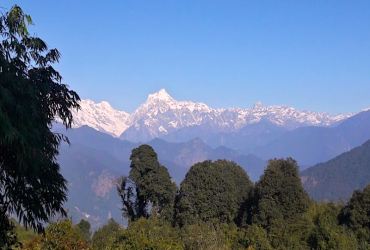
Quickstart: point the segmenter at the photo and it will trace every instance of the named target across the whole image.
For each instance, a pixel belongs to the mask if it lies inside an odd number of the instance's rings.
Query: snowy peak
[[[114,109],[108,102],[104,101],[96,103],[91,100],[87,99],[85,100],[81,100],[80,104],[81,108],[77,113],[74,109],[72,112],[74,118],[73,127],[80,127],[86,125],[95,129],[99,131],[104,132],[113,136],[117,137],[121,134],[126,130],[128,126],[126,122],[129,116],[129,114],[123,111],[119,111]]]
[[[254,103],[253,107],[251,108],[255,110],[258,109],[262,109],[264,107],[262,103],[262,102],[259,101],[255,103]]]
[[[166,90],[162,88],[158,92],[151,94],[148,95],[147,102],[154,101],[162,101],[166,102],[171,101],[175,101],[167,92]]]
[[[78,113],[74,112],[74,127],[79,127],[85,125],[89,126],[99,131],[107,133],[113,136],[132,141],[140,141],[145,142],[157,137],[170,134],[183,128],[198,126],[204,130],[214,133],[224,133],[235,132],[248,125],[260,122],[262,120],[266,120],[290,130],[304,126],[327,126],[356,114],[354,113],[333,116],[326,112],[320,113],[312,111],[299,111],[294,108],[283,105],[277,106],[265,106],[260,102],[256,102],[251,109],[232,108],[212,109],[202,102],[197,103],[189,101],[178,101],[171,97],[165,89],[160,89],[158,92],[148,95],[146,102],[142,104],[131,114],[121,111],[116,110],[107,102],[95,103],[90,100],[81,100],[81,109]]]

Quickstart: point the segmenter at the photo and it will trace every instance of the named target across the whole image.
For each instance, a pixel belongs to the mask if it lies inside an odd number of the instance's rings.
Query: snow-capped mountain
[[[81,108],[79,111],[73,110],[73,114],[74,120],[73,127],[80,127],[84,125],[88,125],[96,130],[109,134],[117,138],[120,135],[129,127],[126,122],[128,121],[129,114],[123,111],[119,111],[114,109],[108,102],[104,101],[100,103],[95,103],[91,100],[81,100],[80,104]]]
[[[196,103],[188,101],[178,101],[174,99],[167,93],[165,89],[161,89],[159,92],[149,95],[146,101],[135,112],[131,114],[113,109],[107,102],[95,103],[90,100],[83,100],[81,103],[81,110],[74,114],[74,127],[79,127],[83,125],[87,125],[97,130],[131,141],[148,141],[154,138],[163,136],[183,128],[193,126],[199,126],[215,133],[225,132],[223,133],[234,132],[250,124],[257,123],[263,119],[291,130],[303,126],[327,126],[352,116],[354,113],[332,116],[328,112],[320,113],[309,111],[299,111],[294,108],[283,105],[264,107],[261,102],[256,102],[251,109],[230,108],[222,109],[213,109],[202,103]]]

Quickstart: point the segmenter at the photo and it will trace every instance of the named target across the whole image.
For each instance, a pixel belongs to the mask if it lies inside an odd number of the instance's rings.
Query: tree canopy
[[[52,223],[46,228],[45,233],[45,237],[42,235],[38,235],[33,238],[25,244],[22,249],[33,250],[47,249],[60,250],[69,250],[74,249],[85,250],[89,249],[87,244],[84,240],[82,235],[80,231],[77,227],[73,225],[72,221],[68,219],[63,219]]]
[[[122,229],[117,222],[112,219],[110,219],[106,225],[99,229],[95,232],[92,238],[92,248],[95,249],[106,249],[106,247],[114,242],[116,238],[120,233]]]
[[[235,163],[224,160],[218,160],[214,162],[208,160],[194,165],[190,168],[185,178],[181,184],[176,206],[176,220],[181,226],[194,223],[198,219],[205,221],[216,219],[227,223],[234,222],[238,216],[239,210],[243,202],[248,198],[249,194],[253,187],[253,183],[250,180],[248,175],[240,166]]]
[[[151,212],[155,212],[157,214],[162,214],[170,219],[172,218],[173,205],[175,198],[177,188],[175,183],[173,183],[167,169],[159,163],[157,155],[151,146],[144,144],[132,150],[131,158],[130,173],[128,177],[121,177],[118,182],[117,189],[122,201],[123,205],[124,216],[129,218],[130,222],[142,217],[148,218]]]
[[[0,17],[0,34],[1,38],[0,49],[0,227],[6,225],[7,215],[14,214],[25,224],[39,230],[43,230],[42,223],[48,221],[50,217],[57,213],[66,214],[62,206],[66,199],[66,181],[60,173],[60,168],[56,160],[59,145],[62,140],[67,140],[63,135],[51,133],[50,129],[54,120],[58,117],[68,129],[71,125],[73,119],[71,109],[79,109],[79,96],[66,85],[62,83],[62,77],[52,66],[59,61],[60,55],[58,49],[49,49],[43,40],[35,36],[30,36],[26,27],[33,24],[31,17],[25,14],[19,6],[13,6],[11,10]]]
[[[344,224],[354,231],[359,241],[362,245],[366,245],[370,249],[370,185],[367,185],[363,191],[359,190],[354,191],[351,199],[342,210],[339,217],[340,223]]]
[[[253,193],[251,213],[252,222],[265,228],[268,228],[278,221],[285,220],[294,219],[308,210],[310,202],[309,196],[303,188],[299,176],[299,169],[296,161],[291,158],[279,159],[270,160],[266,169],[260,179],[256,184]]]

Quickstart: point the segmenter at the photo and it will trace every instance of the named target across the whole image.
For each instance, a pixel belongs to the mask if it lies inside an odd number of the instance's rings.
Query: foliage
[[[148,145],[141,145],[139,148],[133,149],[130,159],[131,161],[129,177],[121,177],[118,181],[117,190],[123,204],[124,217],[128,217],[130,221],[134,221],[142,217],[147,218],[149,217],[151,208],[155,214],[163,214],[169,221],[172,217],[173,205],[177,188],[175,183],[173,183],[167,169],[158,162],[158,158],[153,148]]]
[[[16,246],[18,242],[18,238],[16,232],[16,228],[14,222],[5,217],[5,218],[0,219],[0,229],[1,227],[0,234],[0,249],[11,249],[12,246]],[[1,217],[1,213],[0,215]]]
[[[91,232],[90,230],[91,226],[89,222],[83,219],[76,225],[77,230],[79,230],[84,240],[88,243],[92,242],[91,241]]]
[[[63,250],[80,249],[78,250],[88,249],[88,245],[84,240],[80,230],[73,226],[72,221],[73,220],[66,219],[62,220],[59,220],[50,224],[45,231],[45,236],[41,235],[38,235],[25,244],[22,249],[29,250]]]
[[[301,250],[309,249],[306,242],[307,238],[311,228],[305,216],[303,216],[298,218],[286,220],[275,220],[269,227],[266,231],[267,231],[268,238],[273,249],[290,250],[300,249]]]
[[[181,230],[181,238],[184,245],[185,249],[216,250],[224,250],[231,249],[231,244],[228,240],[228,238],[226,234],[227,228],[223,227],[224,226],[216,221],[212,221],[204,222],[200,220],[194,224],[184,226]]]
[[[270,160],[268,165],[264,173],[256,184],[253,193],[253,199],[251,211],[251,218],[252,222],[264,228],[269,229],[275,225],[279,225],[279,223],[285,223],[284,221],[297,219],[309,209],[310,200],[306,192],[303,188],[300,181],[298,167],[296,161],[291,158],[279,159]]]
[[[94,234],[92,238],[92,248],[97,250],[104,249],[114,242],[115,240],[122,230],[122,229],[117,222],[116,222],[112,219],[110,219],[108,223],[108,224],[97,230]]]
[[[253,225],[249,226],[245,229],[243,228],[239,230],[238,231],[234,240],[235,241],[240,245],[243,246],[243,249],[267,250],[273,250],[266,232],[264,229],[256,225]]]
[[[24,14],[20,7],[14,6],[10,11],[0,17],[0,35],[2,39],[0,46],[0,181],[0,231],[4,231],[3,227],[7,222],[7,215],[14,214],[24,224],[40,231],[43,230],[42,222],[48,222],[49,218],[57,213],[66,214],[62,206],[66,199],[66,181],[60,173],[60,168],[56,160],[60,142],[67,139],[61,135],[50,132],[50,127],[57,116],[67,128],[71,126],[72,120],[71,108],[79,108],[79,98],[77,94],[61,82],[62,76],[51,66],[59,61],[60,53],[55,49],[49,49],[44,41],[37,37],[30,36],[27,30],[27,25],[33,24],[30,16]]]
[[[221,222],[229,223],[234,222],[237,218],[241,205],[248,197],[253,185],[245,171],[235,163],[224,160],[219,160],[214,162],[210,161],[206,161],[196,164],[191,167],[181,185],[176,205],[176,221],[181,226],[193,224],[200,220],[207,221],[217,218]]]
[[[127,229],[122,231],[115,241],[108,249],[120,249],[124,250],[147,249],[156,249],[160,250],[171,249],[175,250],[178,249],[184,249],[180,241],[178,232],[168,223],[160,220],[155,216],[151,216],[149,219],[141,218],[134,222],[130,224]]]
[[[355,233],[360,244],[363,248],[368,247],[365,249],[370,249],[370,185],[367,185],[363,191],[358,190],[354,191],[351,199],[341,211],[339,218],[341,224],[345,225],[349,228]]]
[[[333,203],[317,203],[310,207],[309,214],[312,225],[309,236],[307,240],[308,245],[312,249],[338,250],[343,249],[358,249],[358,245],[353,233],[342,226],[339,225],[338,220],[338,215],[340,211],[340,207]]]

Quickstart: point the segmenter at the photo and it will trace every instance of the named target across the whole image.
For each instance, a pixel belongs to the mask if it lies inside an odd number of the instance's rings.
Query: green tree
[[[180,239],[178,231],[171,227],[170,223],[161,221],[157,216],[151,216],[149,219],[141,218],[134,222],[130,223],[129,227],[121,232],[116,239],[113,244],[108,247],[108,249],[136,250],[137,249],[152,249],[165,250],[170,249],[174,250],[179,249],[183,249]]]
[[[354,191],[354,192],[350,200],[346,205],[341,211],[339,218],[340,223],[345,225],[353,231],[356,235],[360,245],[361,245],[362,249],[370,249],[370,185],[367,185],[363,191],[358,190]]]
[[[123,230],[122,229],[117,222],[116,222],[112,219],[110,219],[108,223],[108,224],[97,230],[94,234],[92,238],[92,248],[97,250],[104,249],[113,243],[121,232]]]
[[[185,249],[213,250],[225,250],[232,249],[232,244],[228,238],[227,233],[228,228],[222,227],[225,226],[215,221],[209,221],[205,222],[200,220],[191,225],[186,225],[181,228],[181,236]]]
[[[176,206],[176,217],[177,223],[181,226],[194,223],[198,220],[208,221],[213,219],[217,219],[226,223],[234,222],[238,216],[239,210],[242,204],[248,197],[253,185],[245,171],[235,163],[224,160],[218,160],[214,162],[206,161],[193,165],[189,170],[185,178],[181,184]]]
[[[130,222],[142,217],[148,218],[151,212],[157,214],[161,214],[165,217],[170,220],[172,217],[173,206],[177,188],[175,183],[173,183],[167,169],[158,162],[158,158],[153,148],[148,145],[141,145],[140,147],[133,149],[130,159],[131,161],[129,177],[122,177],[118,179],[117,190],[123,204],[124,217],[128,217]]]
[[[310,200],[306,192],[302,187],[299,175],[299,170],[296,161],[291,158],[286,159],[278,159],[270,160],[268,166],[258,182],[257,182],[253,191],[253,202],[251,210],[252,222],[266,229],[270,229],[274,225],[279,227],[279,223],[289,223],[283,221],[297,220],[309,209]]]
[[[60,53],[55,49],[49,49],[45,42],[39,38],[30,36],[27,30],[27,25],[33,24],[30,16],[24,14],[20,7],[14,6],[10,11],[0,17],[0,35],[2,39],[0,46],[0,197],[0,231],[4,230],[3,226],[6,225],[7,215],[14,214],[24,224],[40,231],[43,230],[42,222],[48,222],[50,217],[57,213],[66,214],[62,206],[66,199],[66,181],[60,173],[60,168],[56,160],[59,143],[67,139],[61,135],[50,132],[53,121],[58,117],[67,128],[71,126],[72,120],[71,108],[79,108],[79,96],[66,85],[61,83],[62,76],[51,66],[59,61]]]
[[[81,233],[77,228],[73,226],[72,220],[68,219],[63,219],[52,223],[46,228],[45,233],[45,237],[42,235],[38,235],[25,244],[22,249],[29,250],[47,250],[51,249],[56,250],[63,250],[80,249],[78,250],[88,249],[87,243],[85,242]]]
[[[83,219],[77,224],[76,223],[76,228],[80,231],[83,238],[87,243],[90,243],[91,239],[91,232],[90,230],[91,226],[89,222]]]
[[[245,229],[243,228],[239,230],[237,236],[236,241],[245,248],[242,249],[266,250],[273,250],[273,248],[270,243],[267,233],[264,229],[256,225],[252,225],[250,226],[249,226]]]
[[[310,249],[340,250],[344,250],[349,249],[354,250],[359,248],[358,244],[354,233],[347,229],[343,226],[339,225],[338,221],[338,217],[341,208],[337,204],[331,203],[322,203],[314,204],[310,209],[308,213],[310,219],[309,223],[311,228],[308,234],[307,242]]]

